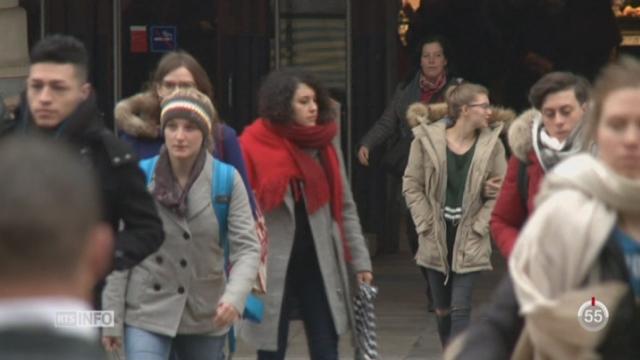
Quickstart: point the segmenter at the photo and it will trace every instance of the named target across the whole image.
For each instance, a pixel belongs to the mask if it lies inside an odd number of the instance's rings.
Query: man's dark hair
[[[30,58],[30,64],[45,63],[68,64],[74,65],[78,76],[83,82],[87,80],[89,64],[89,59],[87,51],[83,43],[76,38],[68,35],[55,34],[46,37],[37,42],[31,51]]]
[[[322,124],[335,119],[336,115],[331,105],[329,94],[325,87],[310,73],[299,69],[287,68],[273,71],[266,77],[261,86],[258,93],[258,112],[260,116],[269,120],[275,123],[285,124],[293,121],[293,113],[292,100],[299,85],[304,84],[312,88],[315,92],[318,109],[318,124]]]
[[[65,279],[73,275],[77,269],[91,231],[97,224],[100,218],[100,204],[96,184],[96,179],[89,165],[83,162],[77,154],[58,141],[37,137],[18,136],[6,138],[0,141],[0,188],[0,281],[7,278],[14,282],[18,279]]]
[[[529,94],[529,100],[531,105],[540,111],[547,97],[548,96],[566,90],[573,89],[577,100],[581,105],[588,101],[590,94],[590,83],[584,77],[568,72],[552,72],[545,75],[536,82],[531,88]]]

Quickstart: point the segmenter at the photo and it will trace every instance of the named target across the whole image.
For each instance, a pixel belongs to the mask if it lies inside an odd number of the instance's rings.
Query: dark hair
[[[90,166],[84,163],[76,152],[61,142],[42,137],[15,136],[0,141],[0,173],[12,175],[0,177],[0,253],[0,278],[16,277],[33,278],[64,278],[73,275],[78,269],[79,262],[85,249],[87,239],[91,231],[99,223],[101,206],[97,188],[97,180]]]
[[[167,74],[181,67],[185,67],[192,75],[196,84],[197,89],[209,97],[212,102],[214,98],[213,86],[207,74],[207,73],[197,60],[191,55],[184,51],[180,50],[167,53],[160,59],[154,72],[151,77],[150,81],[152,86],[161,84],[162,81]]]
[[[293,121],[293,113],[292,102],[294,95],[300,84],[305,84],[310,87],[315,91],[318,108],[318,123],[321,124],[334,120],[335,114],[330,101],[329,94],[325,87],[309,72],[298,69],[290,68],[272,71],[264,80],[258,92],[258,112],[260,116],[275,123],[288,123]]]
[[[430,35],[421,39],[411,51],[410,60],[410,70],[403,81],[405,86],[411,82],[415,76],[417,72],[421,70],[421,65],[422,49],[426,44],[437,43],[441,46],[445,58],[447,62],[446,70],[448,77],[452,74],[453,62],[452,57],[453,59],[451,48],[448,41],[444,36],[438,35]]]
[[[73,36],[58,34],[54,34],[46,37],[37,42],[31,51],[30,58],[30,65],[40,63],[72,64],[75,68],[78,76],[83,82],[87,80],[89,65],[89,60],[87,51],[83,43]]]
[[[596,130],[601,119],[603,104],[612,92],[623,89],[640,89],[640,61],[630,56],[622,56],[619,60],[606,66],[601,72],[594,83],[592,103],[586,117],[585,132],[585,138],[589,141],[595,139]]]
[[[529,100],[532,106],[540,111],[547,97],[552,94],[570,89],[574,90],[575,96],[579,103],[583,104],[587,102],[589,98],[590,86],[589,82],[584,77],[568,72],[552,72],[545,75],[536,82],[531,88],[529,94]]]

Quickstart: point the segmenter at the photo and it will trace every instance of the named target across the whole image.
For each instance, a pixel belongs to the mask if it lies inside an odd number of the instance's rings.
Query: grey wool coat
[[[344,257],[342,241],[337,223],[333,220],[329,203],[308,217],[322,277],[336,330],[340,336],[350,329],[353,323],[352,295],[350,289],[348,276],[354,272],[372,271],[369,252],[363,236],[355,203],[347,179],[340,147],[333,144],[338,154],[344,191],[343,202],[343,215],[346,238],[353,258],[348,265]],[[294,241],[295,225],[295,202],[290,188],[282,205],[265,214],[266,224],[269,234],[269,242],[267,270],[267,294],[261,296],[265,304],[264,320],[259,324],[244,321],[238,329],[241,337],[244,341],[258,349],[273,351],[277,350],[278,327],[289,258]],[[245,152],[245,156],[252,161],[259,161],[259,159],[250,159],[252,155]]]
[[[256,278],[260,249],[246,189],[240,175],[234,169],[234,180],[228,212],[228,238],[232,268],[227,283],[224,274],[224,255],[219,243],[218,223],[211,200],[213,158],[208,154],[204,167],[189,191],[187,217],[182,217],[156,202],[166,236],[165,241],[159,250],[129,271],[112,273],[107,279],[107,284],[103,294],[103,309],[114,310],[116,315],[116,327],[105,331],[104,335],[121,336],[123,323],[167,336],[179,334],[202,334],[221,335],[227,332],[229,328],[217,328],[212,324],[217,305],[222,302],[232,304],[241,314],[248,294]],[[153,179],[150,188],[154,186]]]

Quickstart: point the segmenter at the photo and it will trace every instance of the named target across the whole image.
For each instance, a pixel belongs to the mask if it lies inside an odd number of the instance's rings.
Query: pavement
[[[375,284],[380,289],[376,304],[377,331],[380,360],[434,360],[441,359],[442,354],[433,313],[427,312],[424,280],[407,249],[402,246],[397,254],[386,254],[378,255],[373,258]],[[493,259],[494,271],[481,273],[474,290],[472,319],[481,316],[482,310],[494,288],[505,271],[506,265],[498,252],[494,251]],[[304,330],[300,321],[292,321],[286,359],[309,359]],[[340,338],[339,359],[354,359],[350,340],[351,336],[348,334]],[[239,348],[233,359],[237,360],[256,359],[255,351],[245,344],[239,343]]]

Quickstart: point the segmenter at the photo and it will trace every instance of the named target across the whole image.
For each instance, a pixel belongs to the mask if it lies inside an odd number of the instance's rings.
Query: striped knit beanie
[[[194,122],[202,132],[206,143],[211,141],[212,128],[216,125],[218,118],[217,113],[211,102],[207,96],[195,89],[178,89],[168,96],[164,98],[161,104],[161,110],[160,123],[163,133],[167,124],[170,120],[179,118]]]

